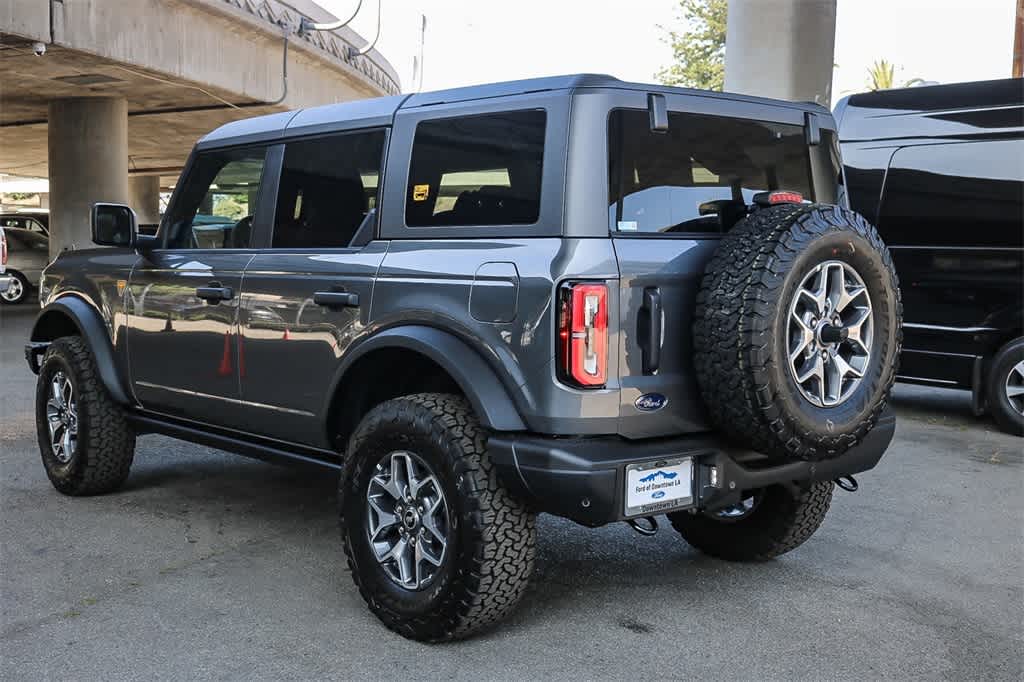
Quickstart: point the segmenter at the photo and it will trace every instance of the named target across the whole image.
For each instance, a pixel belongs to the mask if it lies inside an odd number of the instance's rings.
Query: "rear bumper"
[[[0,275],[0,292],[6,292],[10,286],[13,281],[13,277],[6,275]]]
[[[488,448],[504,484],[516,494],[530,500],[537,510],[568,518],[588,526],[596,526],[625,519],[625,468],[630,464],[686,457],[694,458],[693,508],[714,509],[739,502],[743,491],[779,484],[825,481],[870,470],[879,462],[895,433],[895,416],[888,410],[861,444],[838,457],[824,462],[794,462],[772,464],[756,453],[734,450],[714,434],[701,434],[670,439],[630,441],[617,437],[554,438],[524,434],[496,434],[489,439]]]

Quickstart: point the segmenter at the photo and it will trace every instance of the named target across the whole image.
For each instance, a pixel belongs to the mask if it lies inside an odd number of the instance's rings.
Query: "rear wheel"
[[[711,419],[722,432],[731,435],[739,444],[778,458],[821,460],[840,455],[866,437],[884,408],[896,374],[901,338],[901,308],[898,285],[889,252],[872,226],[857,214],[836,206],[782,205],[755,211],[724,237],[706,269],[697,300],[694,334],[696,376]]]
[[[991,361],[987,385],[987,404],[990,412],[997,423],[1004,431],[1020,436],[1024,435],[1024,338],[1018,338],[1003,346]]]
[[[0,291],[0,302],[7,304],[17,304],[23,302],[29,294],[30,286],[28,281],[22,273],[10,270],[7,274],[13,279],[6,291]]]
[[[447,394],[419,394],[384,402],[365,416],[350,441],[340,483],[340,505],[344,546],[353,577],[370,610],[389,628],[412,640],[437,641],[463,638],[489,626],[511,612],[524,593],[533,567],[535,544],[535,515],[502,487],[485,447],[485,434],[465,399]]]
[[[686,542],[710,556],[731,561],[764,561],[788,552],[803,544],[820,526],[830,506],[833,488],[833,482],[812,483],[807,489],[776,486],[749,492],[739,503],[722,509],[697,513],[679,512],[669,514],[670,521]]]

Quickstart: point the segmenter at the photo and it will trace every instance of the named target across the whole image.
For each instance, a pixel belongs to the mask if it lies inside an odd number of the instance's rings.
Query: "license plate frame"
[[[694,488],[694,477],[695,465],[693,457],[676,457],[626,465],[624,473],[623,504],[625,517],[647,516],[691,507],[695,505]],[[659,498],[654,496],[659,492],[665,493]],[[645,490],[638,490],[641,485]],[[641,479],[652,477],[647,481]]]

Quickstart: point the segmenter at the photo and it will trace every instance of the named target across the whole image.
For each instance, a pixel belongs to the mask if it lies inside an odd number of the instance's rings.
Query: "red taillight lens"
[[[560,292],[558,364],[560,379],[582,387],[598,387],[604,385],[607,379],[608,333],[607,286],[603,284],[580,283],[564,286]]]
[[[769,204],[794,203],[803,203],[803,197],[801,193],[789,191],[774,191],[769,194]]]

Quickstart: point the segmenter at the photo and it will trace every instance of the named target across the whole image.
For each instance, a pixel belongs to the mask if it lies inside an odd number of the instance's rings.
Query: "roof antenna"
[[[354,19],[360,10],[363,0],[358,0],[355,10],[348,19],[335,21],[330,23],[315,23],[305,17],[301,18],[298,30],[298,36],[303,37],[308,33],[314,31],[332,31],[344,27]]]
[[[350,60],[358,56],[363,56],[369,53],[375,46],[380,36],[381,30],[381,20],[382,4],[383,0],[378,0],[378,7],[377,28],[375,36],[373,40],[369,44],[358,50],[350,46],[348,50],[348,57]]]
[[[419,92],[423,87],[423,46],[426,41],[427,35],[427,14],[420,14],[421,21],[420,26],[420,57],[413,56],[413,75],[414,91]]]

